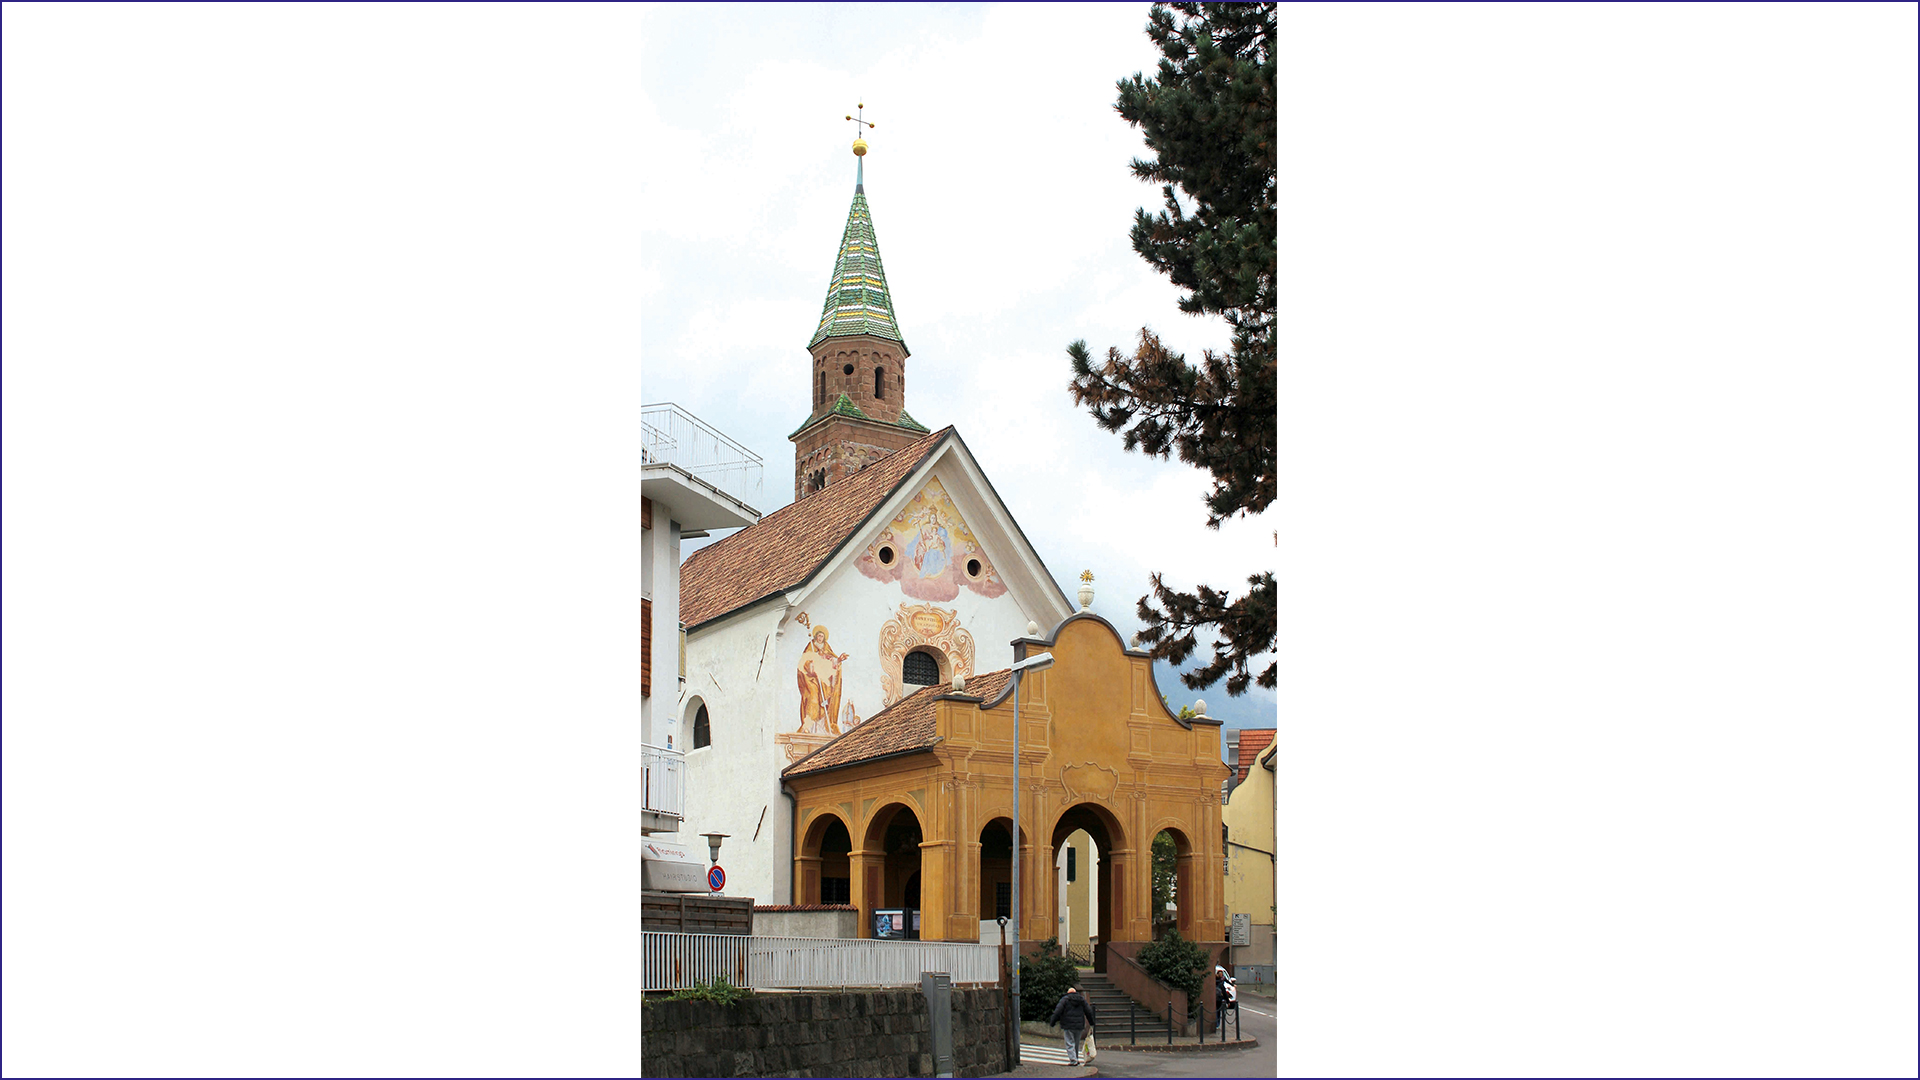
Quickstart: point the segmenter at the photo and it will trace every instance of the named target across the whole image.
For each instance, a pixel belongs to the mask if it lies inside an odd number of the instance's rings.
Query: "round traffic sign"
[[[707,880],[710,890],[718,892],[723,889],[726,879],[726,874],[723,868],[716,864],[709,869]]]

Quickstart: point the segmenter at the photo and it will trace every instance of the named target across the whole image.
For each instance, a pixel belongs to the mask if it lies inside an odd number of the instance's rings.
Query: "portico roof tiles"
[[[936,701],[944,695],[956,693],[949,684],[921,688],[785,769],[782,776],[792,778],[936,746]],[[999,695],[1011,674],[1010,668],[968,677],[963,694],[989,700]],[[961,702],[962,707],[975,708],[974,701]]]

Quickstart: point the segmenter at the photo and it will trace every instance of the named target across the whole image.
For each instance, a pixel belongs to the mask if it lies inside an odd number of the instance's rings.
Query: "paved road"
[[[1124,1051],[1126,1036],[1125,1030],[1117,1031],[1113,1043],[1100,1039],[1100,1053],[1094,1064],[1102,1076],[1128,1077],[1274,1077],[1277,1072],[1277,1021],[1272,1000],[1252,999],[1242,1003],[1241,1035],[1259,1040],[1259,1047],[1240,1050],[1145,1053]]]

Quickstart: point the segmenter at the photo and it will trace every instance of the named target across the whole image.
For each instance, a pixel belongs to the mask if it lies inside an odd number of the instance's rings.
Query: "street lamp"
[[[1054,656],[1049,652],[1040,652],[1013,663],[1007,687],[992,702],[983,702],[978,706],[982,711],[994,708],[1011,696],[1014,703],[1013,743],[1012,868],[1010,911],[1013,930],[1012,951],[1012,1010],[1017,1023],[1020,1015],[1020,898],[1021,894],[1020,795],[1020,731],[1019,686],[1024,673],[1046,669],[1054,664]],[[1029,635],[1037,634],[1037,627],[1029,624]]]
[[[723,840],[731,834],[714,832],[700,834],[708,840],[711,861],[714,866],[718,866],[718,856]],[[715,892],[720,890],[709,890]]]

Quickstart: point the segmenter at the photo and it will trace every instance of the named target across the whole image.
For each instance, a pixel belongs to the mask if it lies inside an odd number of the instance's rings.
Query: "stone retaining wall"
[[[642,1011],[642,1075],[653,1077],[897,1077],[934,1075],[927,1000],[918,989],[755,994],[733,1006],[649,998]],[[985,1076],[1006,1071],[1005,1016],[999,989],[953,989],[951,994],[955,1076]]]

